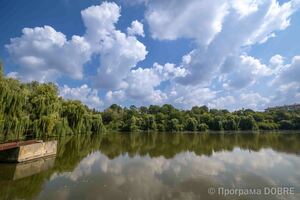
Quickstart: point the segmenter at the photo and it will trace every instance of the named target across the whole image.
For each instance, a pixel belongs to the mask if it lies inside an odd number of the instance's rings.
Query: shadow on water
[[[300,134],[283,134],[279,133],[257,134],[196,134],[178,133],[174,134],[168,133],[136,133],[128,134],[110,133],[112,134],[92,135],[83,135],[69,136],[58,138],[58,151],[56,157],[39,159],[29,163],[11,164],[0,164],[0,199],[30,199],[37,198],[42,191],[47,183],[55,184],[52,180],[53,177],[74,171],[83,160],[90,158],[92,154],[98,157],[103,156],[108,160],[115,160],[124,158],[127,162],[136,158],[143,159],[152,159],[157,158],[171,161],[181,155],[195,155],[196,157],[205,156],[204,158],[209,160],[215,154],[221,152],[237,153],[234,149],[245,150],[251,152],[258,152],[263,149],[269,149],[275,152],[299,157],[300,153]],[[190,179],[190,178],[177,184],[181,191],[188,190],[197,184],[198,179]],[[166,173],[160,175],[160,179],[167,185],[175,185],[174,180]],[[200,195],[205,192],[200,189],[195,188],[193,195]],[[249,176],[246,180],[255,178],[255,174],[252,175],[248,173],[242,176]],[[228,184],[230,179],[226,177]],[[171,197],[177,196],[173,193]],[[71,199],[70,197],[60,199]],[[141,170],[148,170],[140,167]],[[137,195],[139,198],[144,196]],[[99,184],[103,182],[98,180]]]

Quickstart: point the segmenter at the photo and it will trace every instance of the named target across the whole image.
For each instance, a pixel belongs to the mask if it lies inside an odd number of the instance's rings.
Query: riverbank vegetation
[[[134,106],[127,108],[123,108],[117,105],[113,105],[102,112],[102,117],[104,125],[110,130],[123,131],[129,132],[132,131],[165,131],[169,132],[184,131],[188,131],[192,132],[197,131],[204,131],[211,130],[215,131],[260,130],[296,130],[300,129],[300,110],[272,110],[261,112],[256,112],[250,109],[244,109],[232,112],[225,110],[210,109],[205,106],[195,106],[190,110],[180,110],[175,108],[171,105],[166,104],[162,106],[152,105],[148,107],[142,107],[138,108]]]
[[[41,137],[47,135],[58,135],[88,133],[99,133],[108,130],[128,132],[145,131],[175,132],[182,131],[188,131],[190,132],[211,130],[216,131],[259,130],[293,130],[300,129],[300,110],[270,109],[263,112],[257,112],[250,109],[244,109],[231,112],[224,110],[210,109],[205,106],[195,106],[188,110],[181,110],[167,104],[160,106],[154,105],[138,107],[132,106],[128,108],[119,106],[115,104],[106,109],[102,112],[90,109],[79,101],[71,100],[65,100],[58,95],[58,89],[56,85],[52,83],[47,83],[41,84],[36,82],[24,83],[12,78],[8,78],[3,75],[3,67],[0,66],[0,138],[7,138],[23,136]]]
[[[47,135],[55,135],[85,133],[99,133],[104,131],[104,127],[102,121],[101,114],[90,109],[79,101],[61,99],[58,94],[58,89],[55,84],[50,83],[40,84],[36,82],[26,83],[22,83],[16,79],[3,77],[3,67],[0,66],[0,139],[18,138],[24,136],[39,137]]]

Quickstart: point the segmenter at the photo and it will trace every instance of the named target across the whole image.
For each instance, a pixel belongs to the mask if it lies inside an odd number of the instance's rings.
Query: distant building
[[[282,106],[270,107],[264,110],[267,111],[282,110],[291,111],[300,110],[300,104],[294,104],[292,105],[286,105]]]

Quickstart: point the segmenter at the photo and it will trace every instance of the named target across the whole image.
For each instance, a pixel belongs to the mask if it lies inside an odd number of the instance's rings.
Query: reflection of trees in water
[[[115,158],[122,155],[127,154],[131,157],[138,156],[144,156],[148,155],[152,157],[164,156],[166,158],[173,158],[177,153],[189,151],[199,155],[205,155],[210,156],[213,152],[224,151],[231,151],[235,148],[239,148],[254,151],[258,151],[263,148],[270,148],[277,151],[294,154],[299,154],[300,144],[300,134],[281,134],[277,133],[259,134],[192,134],[178,133],[174,134],[168,133],[164,134],[160,133],[154,133],[118,134],[110,133],[112,134],[94,135],[79,135],[68,137],[63,137],[59,138],[58,151],[53,168],[35,175],[14,181],[0,181],[0,199],[32,199],[41,191],[43,183],[51,177],[55,173],[60,173],[69,171],[73,171],[80,161],[92,152],[99,151],[111,159]]]
[[[300,143],[300,135],[296,134],[279,134],[275,133],[271,134],[186,134],[182,133],[174,134],[148,133],[150,134],[112,134],[100,136],[98,141],[100,142],[99,150],[111,159],[127,152],[129,156],[141,155],[140,156],[148,155],[151,157],[163,156],[167,158],[172,158],[178,153],[187,151],[194,152],[198,155],[206,155],[208,156],[215,152],[226,150],[231,151],[235,148],[247,149],[248,150],[257,151],[263,148],[271,148],[277,151],[280,151],[288,153],[296,153],[299,151]]]
[[[48,171],[42,172],[38,174],[32,176],[17,180],[13,181],[4,181],[0,179],[0,199],[6,200],[19,199],[33,199],[42,189],[43,184],[47,179],[48,181],[53,173],[54,172],[50,170]]]

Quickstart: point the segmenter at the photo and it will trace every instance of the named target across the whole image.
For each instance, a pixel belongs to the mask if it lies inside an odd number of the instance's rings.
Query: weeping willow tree
[[[28,99],[28,106],[27,108],[29,112],[30,120],[32,122],[30,127],[31,133],[35,136],[39,137],[45,135],[57,134],[53,131],[58,129],[54,128],[61,124],[60,110],[61,108],[61,101],[58,96],[58,89],[54,84],[50,83],[44,84],[39,84],[35,82],[26,85],[29,90]]]
[[[99,133],[104,130],[104,125],[103,127],[102,119],[100,114],[95,114],[91,112],[89,112],[89,109],[79,101],[69,100],[68,101],[64,101],[62,104],[62,108],[61,115],[64,119],[66,119],[69,125],[72,130],[73,131],[77,133]]]
[[[1,59],[0,61],[0,78],[3,78],[4,74],[4,69]]]
[[[12,78],[8,78],[4,76],[2,64],[0,62],[0,139],[4,140],[11,139],[18,139],[21,137],[41,137],[51,135],[59,135],[85,133],[99,133],[103,131],[104,127],[102,122],[101,113],[93,111],[79,101],[75,101],[63,100],[58,94],[58,87],[52,83],[47,83],[41,84],[37,82],[24,83]]]
[[[5,139],[16,137],[21,137],[25,133],[29,126],[30,122],[29,117],[27,114],[25,109],[26,105],[26,90],[22,84],[18,81],[14,79],[9,78],[5,79],[1,73],[0,86],[0,102],[1,106],[0,109],[0,128],[1,136]]]

